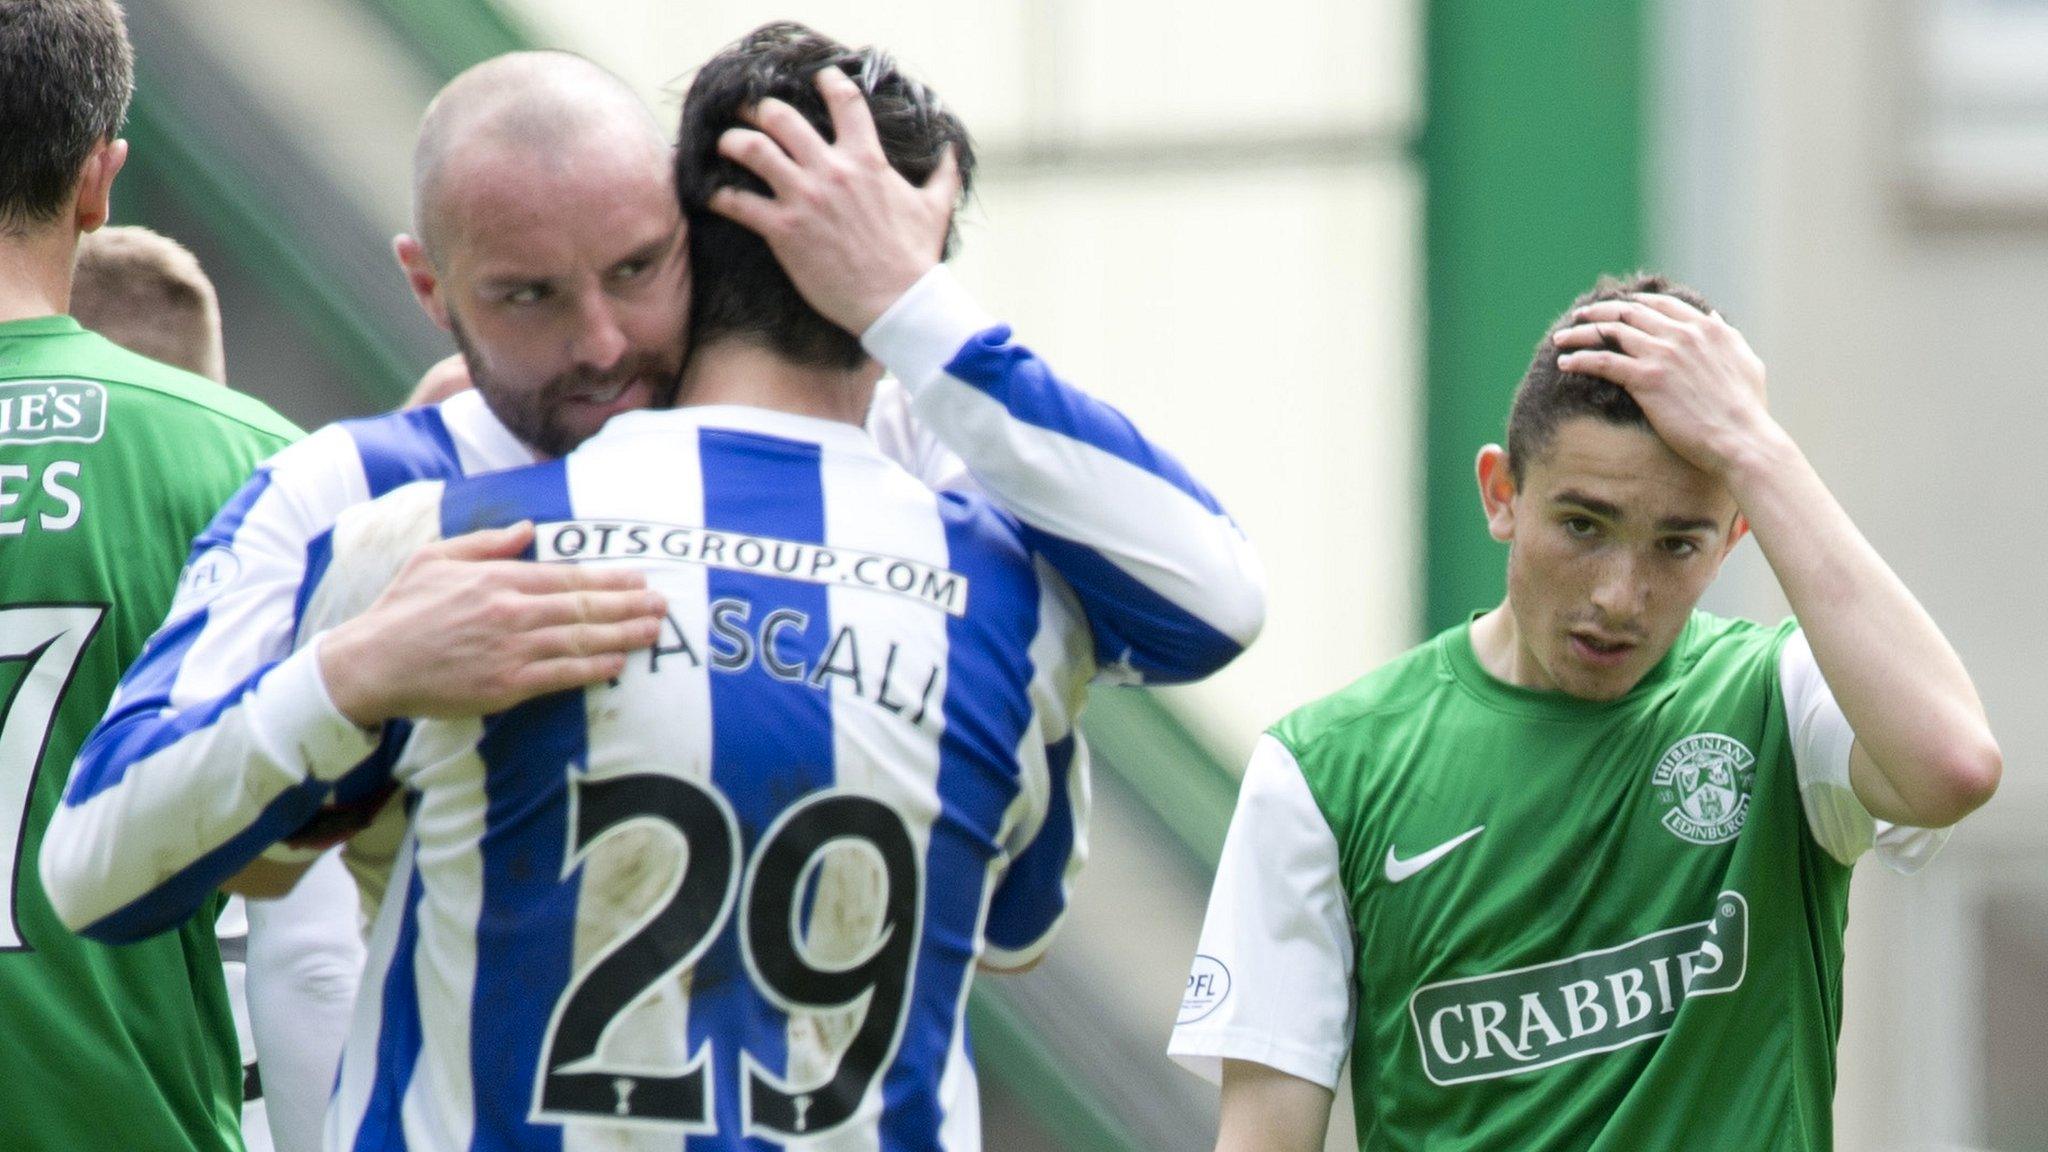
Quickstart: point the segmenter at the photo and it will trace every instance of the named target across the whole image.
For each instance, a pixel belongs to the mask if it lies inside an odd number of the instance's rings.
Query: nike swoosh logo
[[[1465,842],[1484,831],[1485,825],[1474,828],[1428,851],[1404,861],[1397,858],[1394,848],[1390,846],[1385,862],[1384,873],[1388,883],[1397,884],[1415,875],[1436,862]]]

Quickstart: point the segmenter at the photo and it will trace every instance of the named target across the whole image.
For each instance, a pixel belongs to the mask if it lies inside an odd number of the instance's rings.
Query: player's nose
[[[601,293],[593,293],[579,302],[575,320],[576,327],[571,336],[570,355],[578,366],[605,371],[617,364],[627,350],[629,342],[613,306]]]
[[[1633,627],[1647,607],[1650,589],[1645,568],[1631,554],[1613,556],[1600,571],[1593,585],[1592,598],[1594,605],[1608,624],[1618,629]]]

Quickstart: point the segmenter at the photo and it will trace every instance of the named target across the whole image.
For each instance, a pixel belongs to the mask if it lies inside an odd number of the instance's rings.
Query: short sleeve
[[[1342,888],[1337,843],[1290,751],[1270,736],[1261,738],[1248,765],[1222,855],[1169,1053],[1184,1066],[1212,1081],[1220,1080],[1222,1058],[1250,1061],[1334,1089],[1351,1042],[1354,941]]]
[[[1874,847],[1881,863],[1898,873],[1910,874],[1927,865],[1945,843],[1952,829],[1928,829],[1895,824],[1872,817],[1853,790],[1849,765],[1856,737],[1826,682],[1802,631],[1792,632],[1779,655],[1779,680],[1785,703],[1803,807],[1812,836],[1829,855],[1846,866]]]

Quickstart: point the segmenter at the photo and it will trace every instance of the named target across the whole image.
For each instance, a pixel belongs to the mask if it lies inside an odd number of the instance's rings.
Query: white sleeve
[[[1779,657],[1779,678],[1788,720],[1802,804],[1811,834],[1828,854],[1846,866],[1874,847],[1881,863],[1901,874],[1915,873],[1936,855],[1953,829],[1928,829],[1890,823],[1871,816],[1854,792],[1850,776],[1850,759],[1856,737],[1823,676],[1803,631],[1795,631],[1786,641]]]
[[[910,394],[893,375],[885,375],[878,380],[866,422],[867,430],[882,452],[933,491],[980,492],[963,460],[944,445],[932,432],[917,421],[912,411]]]
[[[246,904],[249,924],[246,982],[251,1029],[255,1036],[270,1130],[277,1152],[317,1152],[321,1145],[322,1123],[365,960],[355,887],[336,850],[320,857],[287,895],[273,900],[251,900]]]
[[[245,681],[222,697],[180,708],[164,686],[218,674],[194,664],[178,637],[189,619],[201,641],[217,626],[212,611],[237,589],[166,626],[126,676],[115,706],[79,753],[63,802],[52,817],[41,853],[42,876],[53,907],[73,930],[106,943],[125,943],[151,935],[187,918],[210,892],[273,843],[301,829],[340,785],[383,768],[373,757],[381,734],[356,727],[334,706],[318,667],[317,631],[374,600],[372,580],[393,574],[413,548],[439,533],[434,510],[442,484],[434,481],[403,487],[378,501],[342,511],[326,541],[333,562],[308,564],[304,546],[283,599],[273,587],[249,590],[269,604],[258,613],[277,626]],[[281,658],[274,654],[296,631],[304,647]],[[272,548],[268,568],[290,568],[284,549]],[[154,669],[152,652],[180,671]]]
[[[1220,1060],[1226,1058],[1250,1061],[1334,1089],[1352,1040],[1354,940],[1342,887],[1337,843],[1290,752],[1268,735],[1260,739],[1248,765],[1220,861],[1196,955],[1168,1052],[1183,1065],[1212,1081],[1220,1080]]]
[[[260,1089],[252,1096],[247,1094],[251,1073],[257,1073],[258,1055],[249,1022],[246,969],[248,927],[244,897],[232,894],[224,903],[215,925],[215,932],[222,960],[224,981],[234,1022],[244,1089],[240,1116],[246,1152],[275,1152],[270,1137],[266,1105]]]
[[[1045,362],[988,315],[941,264],[905,292],[862,336],[862,345],[900,381],[916,423],[965,461],[980,489],[1024,526],[1027,547],[1056,566],[1083,604],[1105,676],[1124,682],[1184,683],[1209,675],[1237,656],[1262,629],[1266,610],[1265,573],[1249,543],[1209,490],[1114,408],[1061,380]]]

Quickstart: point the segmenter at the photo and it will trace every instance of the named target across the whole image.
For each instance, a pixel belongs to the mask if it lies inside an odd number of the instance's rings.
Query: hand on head
[[[1570,324],[1554,334],[1560,371],[1599,377],[1624,388],[1638,404],[1661,439],[1684,460],[1713,475],[1724,476],[1776,429],[1765,405],[1765,368],[1739,331],[1719,316],[1667,295],[1641,294],[1622,299],[1600,301],[1574,310]]]
[[[707,206],[762,236],[800,293],[817,312],[856,336],[868,329],[890,305],[940,261],[962,187],[956,154],[948,144],[935,171],[920,188],[891,168],[863,90],[839,68],[828,66],[817,72],[816,84],[830,113],[835,139],[829,143],[792,105],[771,97],[750,110],[755,129],[731,128],[717,141],[720,154],[752,172],[770,187],[772,196],[734,187],[719,189]]]

